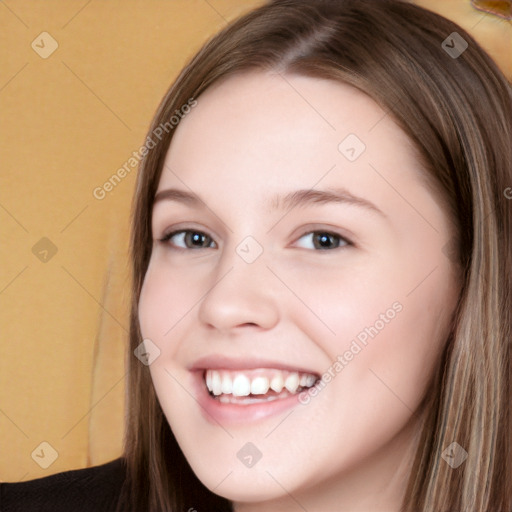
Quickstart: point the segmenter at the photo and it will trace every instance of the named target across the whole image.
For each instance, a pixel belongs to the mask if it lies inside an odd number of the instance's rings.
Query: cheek
[[[200,296],[194,289],[185,273],[173,271],[168,266],[161,265],[157,259],[151,261],[142,286],[138,310],[141,333],[144,338],[149,338],[158,343],[171,338],[171,332],[180,321],[190,312]]]
[[[396,294],[392,293],[380,277],[386,274],[381,265],[376,265],[369,256],[361,254],[355,250],[347,249],[346,251],[324,256],[309,254],[307,258],[290,265],[285,262],[272,262],[273,270],[284,285],[276,284],[276,288],[283,290],[282,301],[279,305],[282,309],[282,315],[291,317],[312,340],[332,340],[334,350],[342,349],[343,340],[364,327],[372,320],[387,309],[396,299]]]
[[[159,354],[149,366],[152,381],[160,403],[168,419],[172,419],[172,412],[181,408],[174,406],[178,396],[186,401],[190,399],[189,395],[183,396],[183,388],[179,385],[174,377],[178,375],[177,370],[181,371],[179,357],[180,339],[187,324],[187,316],[193,314],[193,309],[200,296],[199,292],[186,285],[191,281],[183,272],[172,271],[169,265],[162,264],[157,255],[150,262],[141,291],[138,308],[138,315],[142,339],[148,339],[158,347]],[[184,376],[177,378],[181,382]]]
[[[402,309],[385,325],[373,323],[374,329],[365,330],[369,335],[367,343],[357,356],[358,363],[351,368],[346,368],[362,386],[367,388],[365,396],[379,396],[388,402],[390,408],[415,410],[423,398],[436,367],[450,331],[451,318],[455,305],[455,298],[450,290],[443,287],[443,283],[433,281],[408,297],[401,297],[400,302]],[[384,325],[382,329],[375,331],[380,325]]]
[[[339,264],[310,269],[293,275],[282,273],[293,292],[300,302],[293,297],[282,305],[286,310],[283,315],[292,317],[294,321],[311,340],[315,340],[332,361],[336,360],[337,356],[350,349],[352,343],[355,339],[363,348],[374,338],[382,338],[383,334],[401,313],[397,313],[397,309],[401,309],[396,286],[381,277],[388,274],[381,266],[363,260],[352,264],[347,258]]]
[[[354,268],[353,272],[340,274],[339,279],[323,280],[323,286],[313,286],[312,282],[304,281],[303,294],[308,297],[308,303],[322,321],[312,315],[301,315],[295,312],[295,321],[313,339],[317,339],[332,364],[325,370],[336,376],[334,385],[349,402],[352,396],[367,397],[357,402],[361,413],[370,414],[370,407],[400,414],[410,414],[421,402],[448,337],[451,321],[456,304],[458,288],[445,262],[441,259],[436,273],[432,273],[428,279],[422,280],[431,270],[430,259],[427,265],[414,264],[384,267],[374,266],[363,273]],[[323,324],[327,325],[335,332],[329,334]],[[421,286],[410,285],[421,281]]]

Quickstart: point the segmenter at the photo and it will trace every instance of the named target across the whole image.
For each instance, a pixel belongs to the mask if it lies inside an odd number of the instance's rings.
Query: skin
[[[180,122],[168,152],[158,191],[175,188],[198,194],[204,203],[202,208],[174,201],[159,201],[154,206],[152,224],[154,247],[138,305],[142,337],[151,339],[162,353],[149,367],[159,400],[180,446],[199,479],[214,492],[235,502],[236,512],[267,511],[399,511],[422,420],[419,408],[447,337],[459,290],[458,279],[442,248],[453,237],[453,227],[441,200],[420,180],[424,172],[408,138],[372,99],[350,86],[333,81],[258,71],[237,75],[210,87],[198,100],[198,105]],[[321,374],[330,368],[334,378],[309,402],[269,418],[238,424],[208,422],[194,397],[190,366],[200,357],[213,354],[267,358],[311,369]],[[375,205],[382,213],[349,204],[313,204],[282,211],[263,207],[271,196],[301,189],[327,189],[340,186]],[[397,302],[403,307],[339,372],[333,372],[333,364],[365,328],[371,326]],[[349,133],[356,134],[367,148],[355,161],[349,161],[337,147]],[[250,265],[235,250],[247,235],[258,241],[264,252]],[[186,228],[207,234],[200,249],[178,235],[166,242],[159,241],[167,232]],[[263,454],[251,469],[240,462],[236,453],[249,441]],[[324,250],[316,248],[314,231],[337,234],[350,240],[351,246],[334,237]]]

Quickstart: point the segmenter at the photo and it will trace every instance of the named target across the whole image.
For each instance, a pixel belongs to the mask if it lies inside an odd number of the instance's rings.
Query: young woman
[[[122,461],[126,474],[118,511],[276,511],[512,512],[510,416],[512,249],[512,92],[496,65],[464,30],[444,18],[409,3],[392,0],[282,0],[267,4],[236,21],[207,43],[180,75],[160,105],[147,137],[148,147],[138,177],[133,208],[133,305],[131,317],[126,451]]]
[[[391,1],[290,1],[271,2],[228,27],[205,46],[176,80],[157,112],[150,134],[193,98],[198,104],[147,154],[137,182],[132,243],[134,274],[131,351],[146,339],[146,349],[157,357],[148,367],[131,357],[129,391],[132,402],[127,440],[128,493],[136,508],[154,510],[212,510],[201,501],[220,495],[216,509],[283,511],[512,511],[510,424],[511,259],[512,109],[510,85],[469,34],[445,19],[408,3]]]

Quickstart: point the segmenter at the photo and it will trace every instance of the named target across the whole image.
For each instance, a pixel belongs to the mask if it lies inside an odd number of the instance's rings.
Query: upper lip
[[[258,357],[237,357],[237,358],[220,355],[209,355],[197,359],[188,369],[192,371],[197,370],[213,369],[238,370],[265,368],[299,372],[319,375],[319,373],[304,366],[281,362]]]

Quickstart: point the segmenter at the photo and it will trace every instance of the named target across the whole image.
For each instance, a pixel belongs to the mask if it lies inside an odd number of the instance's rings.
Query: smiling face
[[[417,413],[447,337],[459,289],[451,262],[442,249],[454,234],[441,202],[421,181],[423,171],[407,137],[376,103],[354,88],[332,81],[251,71],[210,87],[198,100],[198,106],[180,122],[171,144],[159,184],[152,219],[154,246],[140,297],[139,316],[142,335],[161,350],[150,369],[157,396],[178,443],[197,476],[211,490],[238,503],[237,510],[249,510],[252,504],[268,500],[264,509],[295,510],[299,505],[314,511],[334,510],[341,499],[355,510],[377,503],[398,506],[418,430]]]

